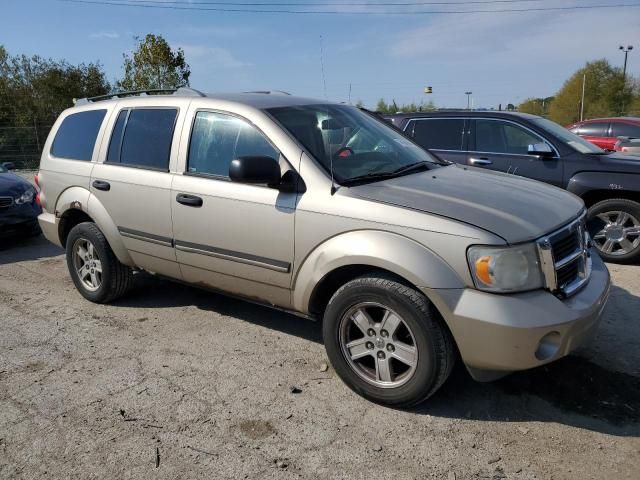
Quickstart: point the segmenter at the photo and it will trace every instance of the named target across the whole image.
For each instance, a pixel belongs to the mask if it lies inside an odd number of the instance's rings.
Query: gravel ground
[[[61,251],[40,237],[29,241],[18,241],[0,246],[0,478],[190,478],[447,479],[637,479],[640,468],[640,266],[610,266],[615,285],[600,332],[591,345],[548,367],[516,374],[491,384],[475,384],[459,365],[445,387],[422,407],[406,412],[377,406],[353,394],[327,366],[319,324],[225,297],[140,274],[134,290],[125,298],[109,306],[88,303],[73,289]]]

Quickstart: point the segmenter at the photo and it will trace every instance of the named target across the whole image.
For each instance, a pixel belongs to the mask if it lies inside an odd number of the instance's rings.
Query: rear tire
[[[126,293],[132,281],[133,274],[131,268],[119,262],[101,231],[94,223],[86,222],[77,225],[71,229],[66,242],[66,255],[67,265],[72,279],[77,289],[83,297],[95,303],[107,303],[120,297]]]
[[[589,208],[587,218],[587,225],[594,244],[605,261],[616,263],[634,263],[640,261],[640,203],[626,199],[608,199],[597,203]]]
[[[358,277],[340,288],[329,301],[324,315],[323,332],[325,346],[330,362],[341,379],[356,393],[375,402],[397,407],[410,407],[425,400],[436,392],[449,376],[455,362],[456,348],[450,333],[439,314],[423,294],[383,274]]]

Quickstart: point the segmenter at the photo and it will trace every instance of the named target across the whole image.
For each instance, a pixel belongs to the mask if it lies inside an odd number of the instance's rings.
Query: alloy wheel
[[[102,283],[102,268],[101,261],[93,244],[85,238],[80,237],[76,240],[73,246],[73,264],[78,276],[84,288],[90,291],[95,291],[99,289]]]
[[[369,383],[381,388],[394,388],[404,384],[414,375],[418,360],[418,351],[413,333],[404,319],[388,307],[377,303],[368,302],[358,304],[350,308],[341,318],[339,329],[339,338],[342,352],[350,367],[362,378]]]
[[[599,250],[606,254],[614,256],[625,255],[631,252],[640,246],[640,221],[635,217],[627,212],[621,211],[607,211],[609,212],[600,213],[593,219],[595,223],[600,223],[591,231],[596,230],[592,235],[593,241]]]

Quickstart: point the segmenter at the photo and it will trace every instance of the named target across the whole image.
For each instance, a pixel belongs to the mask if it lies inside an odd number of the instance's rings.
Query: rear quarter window
[[[90,161],[92,156],[98,133],[107,111],[105,109],[80,112],[68,115],[62,122],[55,136],[50,152],[53,156],[68,159],[84,161]]]

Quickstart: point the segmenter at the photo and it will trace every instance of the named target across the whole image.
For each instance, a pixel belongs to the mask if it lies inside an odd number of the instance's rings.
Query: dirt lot
[[[615,285],[603,325],[592,345],[547,368],[516,374],[493,384],[476,384],[459,367],[442,391],[417,410],[399,411],[377,406],[356,396],[328,369],[318,324],[250,304],[141,275],[133,292],[112,306],[98,306],[81,299],[69,279],[61,251],[41,239],[4,245],[0,253],[0,478],[261,478],[528,479],[637,479],[640,466],[640,266],[610,266]]]

